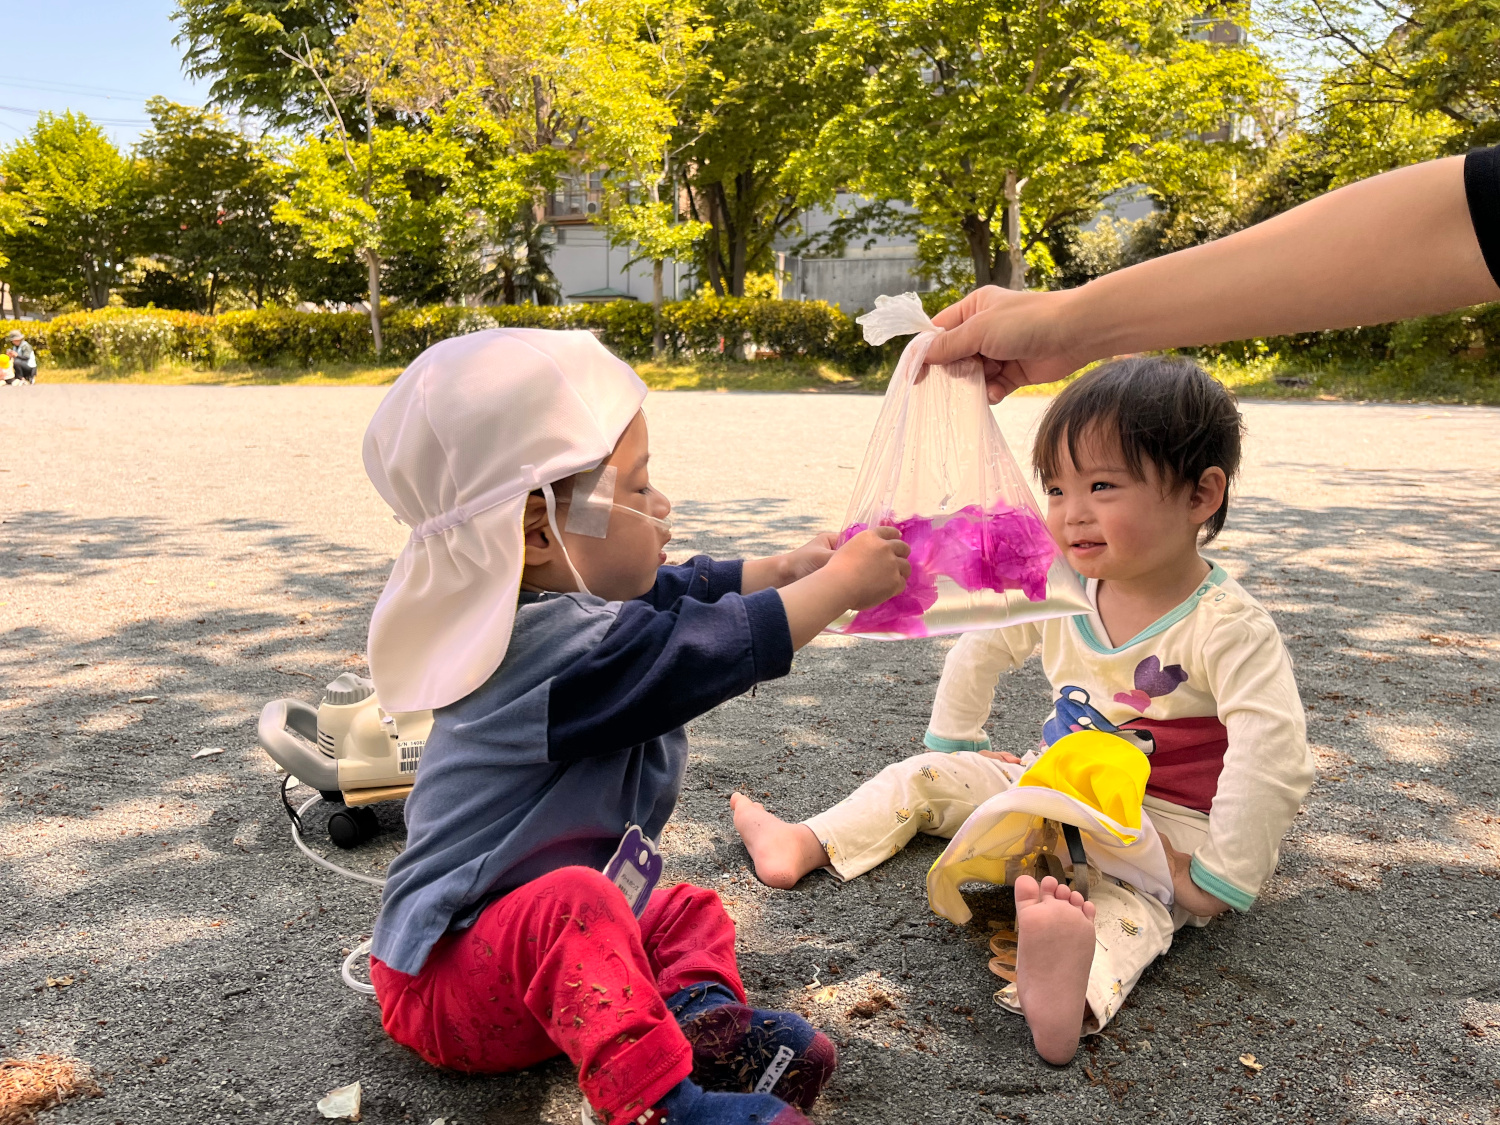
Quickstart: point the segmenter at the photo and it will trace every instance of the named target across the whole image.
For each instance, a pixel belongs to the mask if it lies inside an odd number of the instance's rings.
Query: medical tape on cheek
[[[617,479],[616,466],[604,464],[591,471],[574,475],[568,513],[564,527],[568,532],[595,538],[607,538]]]

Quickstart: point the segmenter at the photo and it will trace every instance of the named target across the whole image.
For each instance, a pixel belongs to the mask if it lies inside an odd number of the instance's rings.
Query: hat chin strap
[[[545,501],[549,527],[576,584],[577,591],[592,596],[581,575],[572,561],[558,528],[556,517],[556,498],[550,483],[545,483],[541,486]]]

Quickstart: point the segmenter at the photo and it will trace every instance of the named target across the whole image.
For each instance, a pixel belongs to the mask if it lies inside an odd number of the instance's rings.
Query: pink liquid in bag
[[[886,601],[857,613],[844,631],[851,633],[882,633],[916,637],[929,635],[923,617],[938,600],[937,578],[943,575],[964,590],[1020,591],[1032,603],[1047,598],[1047,574],[1056,556],[1056,547],[1042,520],[1031,509],[1012,506],[1001,501],[982,511],[978,505],[968,505],[947,519],[917,516],[900,521],[882,520],[880,524],[897,528],[903,541],[910,546],[911,575],[903,592]],[[840,544],[867,528],[867,524],[853,524],[840,535]]]

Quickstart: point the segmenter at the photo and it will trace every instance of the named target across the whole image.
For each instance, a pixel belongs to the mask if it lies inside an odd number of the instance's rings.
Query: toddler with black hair
[[[924,744],[931,750],[888,767],[836,806],[800,824],[785,823],[740,793],[732,797],[735,821],[763,882],[786,888],[821,866],[848,880],[893,857],[918,831],[950,838],[981,803],[1010,788],[1037,757],[1066,735],[1085,730],[1118,735],[1148,755],[1150,767],[1143,806],[1165,845],[1175,901],[1171,908],[1133,886],[1091,872],[1090,901],[1051,878],[1015,880],[1018,942],[1015,987],[997,998],[1026,1017],[1039,1053],[1054,1064],[1071,1060],[1082,1034],[1102,1030],[1150,962],[1165,952],[1182,925],[1202,925],[1225,909],[1248,910],[1276,866],[1280,844],[1314,778],[1304,717],[1289,658],[1271,616],[1227,573],[1198,553],[1225,525],[1229,485],[1239,468],[1242,422],[1230,392],[1189,361],[1131,357],[1103,365],[1068,386],[1047,409],[1034,444],[1033,461],[1047,495],[1047,526],[1066,561],[1085,582],[1091,613],[963,635],[947,657]],[[1023,758],[993,750],[984,731],[999,673],[1020,667],[1038,647],[1055,699],[1038,747]]]

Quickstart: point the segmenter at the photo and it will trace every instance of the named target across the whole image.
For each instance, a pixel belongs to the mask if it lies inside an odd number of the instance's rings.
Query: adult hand
[[[1021,386],[1048,383],[1063,378],[1094,358],[1070,349],[1065,319],[1070,299],[1069,291],[1047,293],[1014,291],[986,285],[935,315],[934,322],[946,330],[931,343],[926,362],[945,364],[973,356],[982,358],[989,400],[993,404]]]
[[[1175,901],[1192,915],[1205,918],[1213,917],[1230,909],[1228,904],[1198,887],[1191,877],[1191,855],[1176,850],[1167,836],[1158,830],[1165,851],[1172,877]]]

